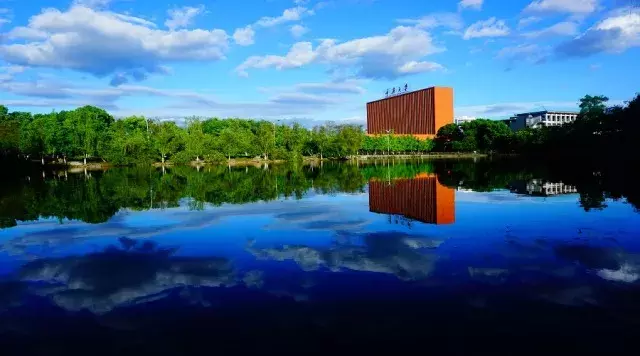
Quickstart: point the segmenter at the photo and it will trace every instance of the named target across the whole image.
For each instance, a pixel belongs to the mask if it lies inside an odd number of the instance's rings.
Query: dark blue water
[[[634,203],[638,191],[614,170],[578,171],[523,163],[462,162],[396,163],[232,169],[220,168],[157,170],[117,169],[105,172],[29,172],[8,178],[1,196],[0,212],[5,228],[0,231],[0,345],[19,354],[119,354],[129,352],[170,355],[254,352],[319,353],[425,351],[462,353],[501,352],[516,354],[538,351],[633,353],[633,342],[640,331],[640,215]]]

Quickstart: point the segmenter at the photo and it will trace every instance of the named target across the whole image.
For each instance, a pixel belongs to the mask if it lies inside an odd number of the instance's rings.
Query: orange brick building
[[[431,224],[451,224],[455,222],[455,190],[440,184],[435,175],[421,174],[412,179],[395,179],[390,182],[375,180],[369,181],[369,207],[371,212],[404,216],[411,219]]]
[[[367,134],[372,135],[380,135],[392,132],[397,135],[411,135],[421,138],[433,138],[441,127],[453,122],[454,111],[453,106],[453,88],[447,87],[432,87],[390,97],[367,103]]]

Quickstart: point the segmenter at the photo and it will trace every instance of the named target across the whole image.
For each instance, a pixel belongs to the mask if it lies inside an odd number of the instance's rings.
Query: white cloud
[[[417,61],[410,61],[401,66],[398,71],[403,74],[411,74],[427,72],[439,70],[443,70],[444,68],[443,66],[437,63],[424,61],[419,62]]]
[[[535,0],[526,7],[524,11],[530,13],[560,13],[583,14],[588,14],[594,12],[598,8],[599,0]]]
[[[250,68],[263,68],[274,67],[277,69],[287,69],[301,67],[312,62],[317,56],[312,47],[312,44],[308,42],[299,42],[294,44],[286,56],[266,55],[268,56],[254,56],[250,57],[235,69],[241,76],[246,76],[249,74],[245,71]]]
[[[236,29],[233,35],[233,38],[236,44],[243,46],[248,46],[254,44],[254,40],[255,32],[251,26],[247,26],[245,27]]]
[[[285,23],[299,21],[303,16],[308,15],[312,15],[314,11],[298,6],[293,8],[287,9],[283,11],[282,15],[275,17],[263,17],[256,22],[255,25],[261,27],[271,27]]]
[[[8,66],[0,67],[0,71],[2,71],[11,74],[16,74],[24,72],[26,69],[26,67],[13,65],[14,66]]]
[[[11,23],[12,12],[10,9],[6,8],[0,8],[0,29],[3,25]],[[3,18],[2,15],[6,15],[7,18]]]
[[[475,23],[468,27],[463,36],[464,39],[480,38],[485,37],[500,37],[509,35],[510,31],[504,20],[499,20],[494,17],[492,17],[484,21],[479,21]]]
[[[76,6],[64,12],[54,9],[46,9],[40,14],[30,18],[28,26],[15,28],[6,35],[12,42],[0,45],[0,55],[8,63],[33,67],[65,68],[90,73],[97,76],[118,75],[138,80],[152,73],[166,73],[163,62],[203,60],[209,61],[223,59],[228,46],[228,36],[224,30],[190,30],[166,31],[152,28],[146,20],[105,11],[99,11],[80,6]],[[27,40],[26,44],[20,40]]]
[[[47,32],[28,27],[15,27],[5,35],[6,38],[12,40],[20,39],[25,40],[41,40],[45,39],[49,36]]]
[[[531,38],[536,38],[552,36],[575,36],[578,32],[578,24],[574,22],[567,21],[565,22],[561,22],[540,30],[532,31],[523,34],[524,37]]]
[[[290,27],[290,31],[293,37],[295,38],[299,38],[301,37],[309,31],[308,28],[299,24],[296,24]]]
[[[484,0],[461,0],[458,5],[459,9],[468,9],[481,10],[483,3]]]
[[[640,274],[638,274],[638,268],[626,263],[621,266],[619,270],[604,269],[597,271],[597,275],[602,278],[607,280],[619,282],[632,283],[636,282],[640,278]]]
[[[241,28],[237,28],[233,36],[236,43],[243,46],[248,46],[255,43],[255,30],[258,28],[267,28],[290,22],[295,22],[300,20],[305,16],[310,16],[314,14],[314,10],[310,10],[301,6],[297,6],[283,11],[282,15],[275,17],[262,17],[254,23]],[[299,38],[309,30],[302,25],[296,24],[289,28],[294,37]],[[302,4],[305,2],[296,2],[296,4]]]
[[[108,6],[112,1],[113,0],[74,0],[73,5],[78,5],[87,7],[92,8],[103,8]]]
[[[528,26],[534,23],[538,22],[542,20],[540,17],[532,16],[528,17],[526,17],[519,20],[518,24],[518,28],[520,29]]]
[[[334,109],[341,104],[346,104],[350,95],[361,95],[365,91],[361,85],[363,81],[353,80],[347,81],[304,83],[282,88],[264,88],[259,91],[267,95],[266,99],[255,101],[222,101],[213,94],[184,90],[162,89],[139,85],[125,84],[115,87],[105,87],[87,86],[81,83],[64,81],[57,79],[45,79],[17,81],[9,74],[0,73],[0,91],[12,94],[19,98],[3,101],[4,105],[12,107],[36,107],[57,110],[87,105],[95,105],[106,109],[116,116],[140,115],[165,117],[169,116],[182,117],[193,115],[228,117],[251,117],[255,118],[276,117],[300,117],[311,118],[323,114],[324,110]],[[118,104],[123,98],[132,98],[136,99],[145,97],[158,99],[161,104],[153,108],[138,109],[133,107],[121,108]]]
[[[455,30],[459,30],[464,27],[464,23],[460,14],[456,13],[435,13],[423,17],[418,19],[402,19],[398,20],[399,23],[411,25],[424,29],[431,29],[441,27],[450,28]]]
[[[157,28],[156,24],[152,22],[139,17],[130,16],[128,15],[111,12],[110,14],[120,20],[134,24],[140,25],[151,28]]]
[[[192,22],[195,17],[200,14],[205,10],[203,5],[196,7],[191,7],[187,6],[180,8],[171,9],[167,11],[168,17],[164,24],[172,31],[181,28],[185,28],[189,26]]]
[[[584,57],[602,52],[616,53],[620,53],[630,48],[640,46],[640,9],[622,9],[613,12],[606,18],[589,29],[583,34],[558,46],[557,51],[561,56],[578,57]]]
[[[427,32],[418,28],[412,27],[399,26],[391,30],[388,34],[384,35],[357,39],[341,43],[331,39],[325,39],[314,49],[310,42],[299,42],[293,45],[287,54],[283,56],[272,55],[251,57],[235,69],[239,74],[246,76],[249,68],[269,68],[284,69],[297,68],[314,63],[319,63],[328,65],[334,69],[354,69],[358,76],[366,78],[393,78],[411,73],[416,73],[420,70],[432,70],[433,66],[422,65],[414,66],[411,71],[407,71],[411,63],[431,54],[443,51],[444,49],[436,46]]]

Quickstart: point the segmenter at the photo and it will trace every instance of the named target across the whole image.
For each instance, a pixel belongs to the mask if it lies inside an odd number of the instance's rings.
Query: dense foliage
[[[309,130],[296,123],[289,125],[277,125],[271,122],[239,119],[210,119],[188,118],[183,128],[172,122],[153,121],[143,117],[133,116],[116,120],[104,110],[91,106],[87,106],[73,110],[34,115],[24,112],[8,112],[5,106],[0,106],[0,152],[5,158],[20,156],[33,159],[65,161],[69,158],[76,159],[100,159],[116,164],[124,165],[138,163],[164,162],[169,159],[183,164],[190,161],[208,161],[213,162],[240,157],[257,157],[283,159],[291,159],[312,155],[341,158],[358,154],[365,134],[360,126],[328,124]]]
[[[480,119],[458,125],[451,124],[440,128],[436,138],[436,151],[516,153],[558,157],[603,155],[619,154],[623,152],[637,152],[639,147],[633,136],[640,128],[640,94],[623,106],[606,107],[608,98],[601,96],[592,96],[588,95],[580,100],[580,113],[575,121],[558,126],[525,129],[513,132],[503,122]]]
[[[362,148],[363,153],[372,154],[423,154],[428,153],[434,149],[434,141],[429,139],[423,140],[417,138],[413,136],[397,135],[390,134],[377,136],[366,136],[363,141]]]

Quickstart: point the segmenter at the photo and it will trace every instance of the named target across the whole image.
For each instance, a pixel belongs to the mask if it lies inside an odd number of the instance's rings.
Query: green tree
[[[505,147],[499,147],[513,135],[512,130],[507,125],[500,121],[489,120],[485,119],[478,119],[462,125],[466,133],[470,128],[475,136],[478,150],[485,152],[506,149]]]
[[[168,121],[164,122],[157,122],[153,124],[151,129],[153,141],[153,146],[155,150],[160,156],[161,162],[164,164],[167,157],[177,152],[183,144],[183,137],[181,129],[173,122]]]
[[[69,134],[64,126],[65,112],[58,113],[52,112],[52,113],[40,116],[38,120],[42,125],[44,149],[45,153],[53,157],[61,154],[66,162],[66,157],[72,147],[70,147]]]
[[[154,155],[149,132],[147,130],[148,120],[144,117],[133,116],[118,120],[112,125],[110,131],[110,138],[108,148],[104,150],[106,158],[114,163],[123,164],[150,163]]]
[[[343,156],[357,155],[358,151],[362,145],[365,136],[361,126],[357,125],[342,125],[339,129],[338,135],[336,141],[339,147],[340,152],[342,152]]]
[[[321,126],[317,126],[313,128],[311,135],[311,139],[314,144],[316,149],[320,156],[321,161],[323,159],[323,155],[327,150],[332,143],[334,139],[332,133],[326,125]]]
[[[93,106],[84,106],[67,113],[62,124],[68,135],[68,137],[73,154],[82,154],[85,165],[88,156],[94,156],[106,148],[107,141],[110,126],[114,121],[113,117],[104,110]]]
[[[229,127],[222,130],[218,139],[218,147],[227,157],[230,160],[232,156],[237,156],[247,152],[250,148],[251,139],[252,133],[248,130],[239,126]]]
[[[437,133],[435,141],[437,150],[442,152],[453,151],[453,145],[456,141],[460,141],[465,138],[465,134],[461,127],[455,124],[451,123],[444,126],[439,129]]]
[[[428,139],[424,139],[426,140],[420,140],[419,147],[419,151],[421,151],[423,153],[427,153],[431,151],[435,148],[435,144],[434,140]]]
[[[10,153],[17,153],[20,149],[20,125],[19,121],[15,120],[9,115],[8,110],[4,105],[0,105],[0,153],[6,155]]]
[[[201,157],[203,157],[208,149],[207,144],[211,142],[205,134],[203,130],[203,124],[199,119],[195,118],[190,118],[187,122],[186,139],[185,141],[187,154],[192,158],[195,157],[197,162],[199,162]]]
[[[284,125],[284,142],[286,149],[290,152],[295,156],[299,156],[301,153],[304,146],[308,139],[308,133],[299,123],[295,123],[290,127]]]
[[[580,105],[579,103],[580,111],[580,116],[588,118],[592,118],[600,116],[604,113],[607,107],[606,104],[609,100],[609,98],[605,96],[599,95],[595,96],[587,95],[580,99]]]
[[[255,141],[257,145],[258,150],[263,156],[265,160],[269,160],[269,155],[273,152],[275,148],[276,138],[275,136],[276,132],[275,124],[265,121],[261,121],[258,125],[257,130],[255,136]]]
[[[41,120],[34,120],[23,121],[21,126],[20,145],[21,151],[29,156],[33,155],[40,156],[44,165],[44,160],[43,156],[45,151],[44,134],[43,128]]]

